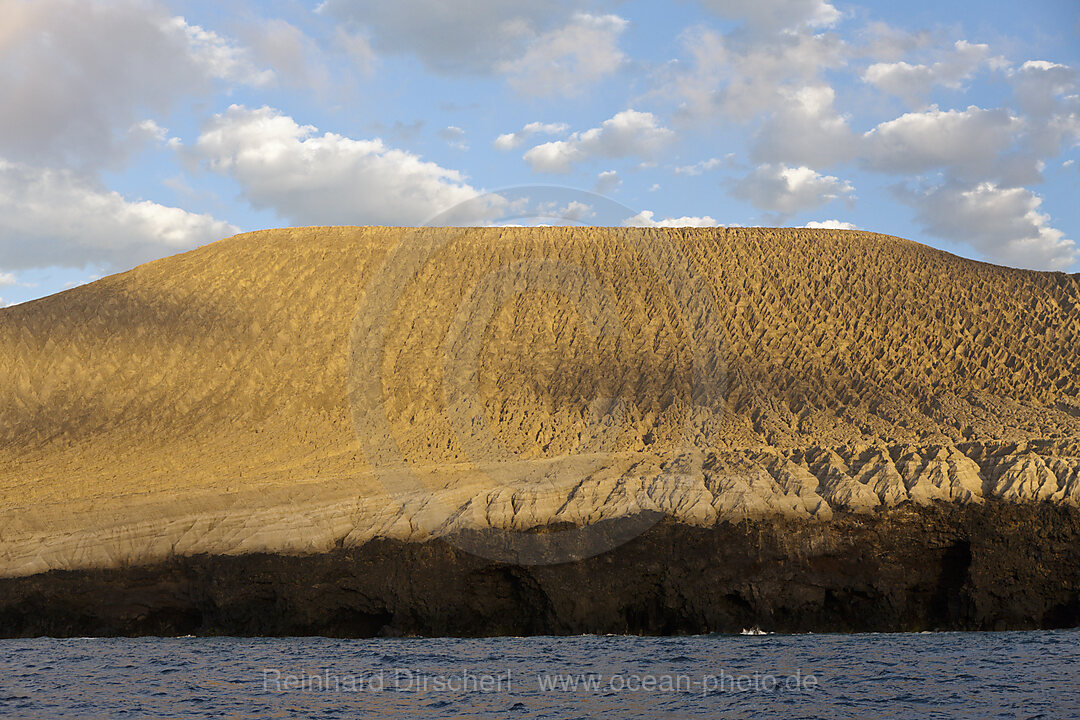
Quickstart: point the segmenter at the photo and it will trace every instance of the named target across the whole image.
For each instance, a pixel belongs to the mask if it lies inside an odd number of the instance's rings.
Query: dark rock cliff
[[[829,523],[774,519],[696,528],[665,520],[630,542],[604,554],[572,563],[529,566],[490,562],[441,540],[421,544],[377,539],[360,547],[307,556],[266,555],[180,557],[157,565],[104,570],[54,571],[29,577],[0,579],[0,636],[185,635],[323,635],[351,637],[386,635],[462,636],[603,633],[679,634],[739,631],[754,626],[781,632],[964,630],[1025,629],[1080,626],[1080,510],[1065,505],[992,503],[983,506],[943,504],[921,507],[908,504],[873,514],[840,514]]]

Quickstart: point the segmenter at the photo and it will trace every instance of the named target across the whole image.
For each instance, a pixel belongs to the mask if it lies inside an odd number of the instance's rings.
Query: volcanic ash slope
[[[699,528],[774,516],[826,523],[837,513],[867,513],[904,503],[1080,503],[1080,276],[1016,270],[965,260],[909,241],[870,233],[825,230],[532,228],[445,229],[302,228],[244,234],[0,313],[0,575],[149,563],[182,554],[315,553],[362,545],[373,538],[418,542],[455,530],[582,525],[654,511]]]

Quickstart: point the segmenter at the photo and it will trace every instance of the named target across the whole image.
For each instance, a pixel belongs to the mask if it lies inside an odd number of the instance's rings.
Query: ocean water
[[[662,638],[599,636],[469,639],[380,639],[376,640],[205,638],[74,639],[0,640],[0,718],[567,718],[698,718],[1080,718],[1080,631],[1035,632],[901,634],[709,636]]]

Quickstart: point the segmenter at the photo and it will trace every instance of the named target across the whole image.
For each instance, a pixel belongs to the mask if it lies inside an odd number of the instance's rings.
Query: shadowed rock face
[[[128,567],[110,583],[117,589],[144,570],[155,588],[174,572],[190,573],[195,593],[203,573],[269,566],[307,573],[340,566],[349,553],[394,547],[403,555],[449,552],[452,567],[472,567],[450,548],[486,546],[503,566],[578,560],[618,545],[641,530],[551,557],[502,556],[484,532],[590,527],[627,518],[669,518],[663,532],[702,553],[739,527],[765,528],[793,549],[844,528],[853,543],[883,518],[935,516],[974,518],[1016,505],[1040,522],[1059,523],[1073,515],[1043,515],[1044,507],[1077,508],[1080,500],[1080,276],[1015,270],[972,262],[897,238],[851,231],[752,229],[491,228],[483,229],[309,228],[248,233],[0,313],[0,577],[30,579],[52,570],[76,571],[90,589],[99,570]],[[936,561],[944,578],[958,574],[967,552],[960,538]],[[1057,526],[1024,535],[1030,552]],[[1049,607],[1023,616],[1044,625],[1054,613]],[[443,632],[429,620],[401,631]]]
[[[991,503],[986,506],[944,504],[896,509],[878,514],[843,514],[827,524],[778,519],[726,523],[703,529],[665,521],[609,553],[572,563],[528,567],[486,561],[440,540],[423,543],[375,540],[353,549],[306,556],[265,555],[177,557],[165,563],[124,569],[52,572],[31,577],[0,579],[0,636],[182,635],[186,634],[375,636],[380,635],[506,635],[605,633],[661,634],[735,632],[754,626],[780,632],[1034,629],[1080,625],[1080,565],[1076,562],[1080,536],[1080,511],[1066,505]]]

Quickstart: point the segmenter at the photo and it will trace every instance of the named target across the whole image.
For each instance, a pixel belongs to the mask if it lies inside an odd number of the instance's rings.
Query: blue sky
[[[608,224],[842,226],[900,235],[975,259],[1043,270],[1080,272],[1080,6],[1073,0],[1012,2],[828,2],[824,0],[688,0],[673,3],[570,0],[438,2],[434,0],[214,3],[189,0],[0,0],[0,305],[22,302],[245,230],[311,224],[422,224],[464,202],[469,214],[449,215],[460,224],[503,223],[525,185],[551,185],[598,193],[614,200],[602,214],[587,201],[559,208],[564,222]]]

